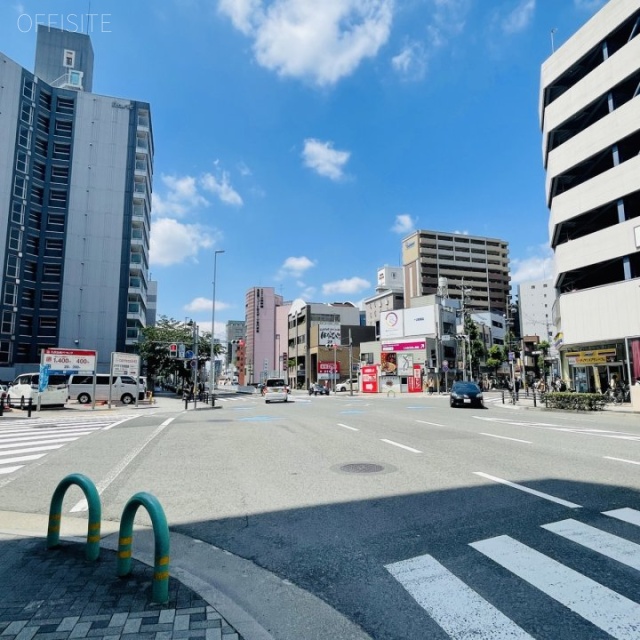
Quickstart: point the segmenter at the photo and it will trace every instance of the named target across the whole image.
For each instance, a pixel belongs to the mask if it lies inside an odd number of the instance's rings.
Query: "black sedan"
[[[453,384],[450,394],[450,407],[463,406],[467,406],[484,407],[483,396],[482,391],[478,385],[472,382],[458,381]]]

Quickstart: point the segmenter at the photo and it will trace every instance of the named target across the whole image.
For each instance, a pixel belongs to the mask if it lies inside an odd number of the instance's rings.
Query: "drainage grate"
[[[377,464],[365,463],[354,463],[350,464],[347,464],[340,467],[340,470],[349,473],[358,473],[362,474],[367,473],[376,473],[380,472],[384,470],[383,466]]]

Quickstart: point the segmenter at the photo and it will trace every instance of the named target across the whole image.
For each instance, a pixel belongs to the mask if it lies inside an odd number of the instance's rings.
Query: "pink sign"
[[[361,366],[361,370],[362,391],[365,393],[378,393],[378,371],[377,366],[373,365]]]
[[[387,352],[413,351],[416,350],[426,350],[426,340],[419,340],[421,341],[403,342],[397,342],[383,343],[380,351]]]

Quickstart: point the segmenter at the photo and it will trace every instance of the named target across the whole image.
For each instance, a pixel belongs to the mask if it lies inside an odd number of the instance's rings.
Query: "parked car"
[[[309,395],[329,395],[330,392],[329,387],[318,383],[315,383],[310,386]]]
[[[336,387],[336,392],[344,392],[348,391],[352,389],[357,391],[359,387],[359,382],[357,378],[351,378],[353,379],[346,380],[337,384]]]
[[[483,394],[481,389],[476,383],[464,381],[455,381],[450,392],[450,407],[463,406],[469,406],[484,407]]]

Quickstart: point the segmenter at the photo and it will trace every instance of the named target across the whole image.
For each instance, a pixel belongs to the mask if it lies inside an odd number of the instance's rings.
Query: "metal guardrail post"
[[[168,527],[164,511],[160,503],[155,496],[146,492],[141,492],[134,495],[127,503],[122,514],[119,534],[117,568],[117,576],[122,577],[127,576],[131,571],[131,554],[134,517],[139,507],[144,505],[151,519],[154,535],[155,546],[154,551],[154,573],[152,587],[152,599],[154,603],[163,604],[168,601],[169,561],[170,540]]]
[[[93,482],[87,477],[81,474],[69,474],[59,483],[51,499],[47,537],[47,548],[53,548],[59,545],[62,502],[67,489],[72,485],[78,485],[84,493],[87,500],[89,512],[87,538],[85,553],[87,559],[92,561],[98,559],[100,552],[101,507],[99,494]]]

